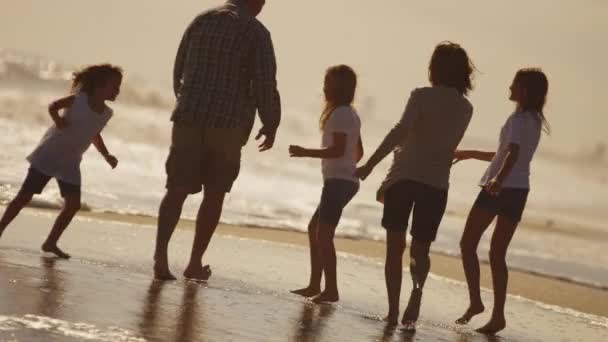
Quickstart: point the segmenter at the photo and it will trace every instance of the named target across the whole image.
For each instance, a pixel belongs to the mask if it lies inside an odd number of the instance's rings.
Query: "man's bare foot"
[[[70,255],[64,252],[54,244],[52,244],[44,243],[41,248],[43,252],[51,253],[55,254],[58,258],[67,259],[71,257]]]
[[[299,295],[307,298],[316,296],[317,295],[321,293],[320,289],[308,286],[308,287],[296,290],[289,291],[291,292],[291,293]]]
[[[154,279],[162,281],[169,281],[176,280],[176,277],[170,272],[168,268],[166,269],[161,269],[154,267]]]
[[[183,275],[186,279],[190,280],[199,281],[205,281],[209,279],[212,273],[209,265],[204,265],[206,266],[198,267],[194,267],[188,266],[188,268],[184,271]]]
[[[421,303],[422,293],[422,289],[418,288],[412,290],[408,304],[403,316],[401,323],[405,326],[409,326],[414,325],[414,331],[415,329],[415,322],[418,320]]]
[[[339,300],[339,296],[337,292],[333,293],[330,293],[326,291],[324,291],[319,294],[313,297],[312,300],[315,304],[329,303],[338,302]]]
[[[471,304],[464,314],[454,322],[457,324],[464,325],[469,323],[472,318],[477,315],[484,312],[485,308],[482,303],[477,303],[479,304]]]
[[[488,335],[493,335],[502,330],[506,327],[506,322],[504,318],[502,318],[496,319],[492,317],[490,321],[485,325],[484,326],[477,329],[476,330],[477,332]]]

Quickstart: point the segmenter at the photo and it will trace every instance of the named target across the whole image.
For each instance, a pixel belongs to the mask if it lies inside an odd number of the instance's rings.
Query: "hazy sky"
[[[600,141],[608,142],[606,132],[608,110],[600,100],[608,94],[608,1],[594,0],[521,0],[503,1],[471,0],[466,1],[346,0],[269,0],[260,18],[272,32],[279,64],[279,81],[286,109],[312,105],[319,102],[324,69],[331,64],[344,63],[352,65],[360,75],[360,97],[372,96],[376,104],[374,113],[361,113],[364,121],[378,119],[396,121],[411,89],[426,84],[428,59],[435,44],[443,40],[454,40],[466,48],[481,72],[476,79],[477,88],[470,96],[476,110],[468,135],[494,138],[513,106],[506,99],[509,85],[516,70],[525,66],[542,66],[550,78],[550,96],[547,113],[555,132],[544,144],[546,148],[571,152],[590,147]],[[168,87],[175,50],[185,27],[197,13],[222,1],[108,0],[103,1],[47,0],[2,0],[3,9],[0,13],[0,47],[36,53],[70,63],[85,64],[102,61],[110,61],[124,66],[128,72]]]

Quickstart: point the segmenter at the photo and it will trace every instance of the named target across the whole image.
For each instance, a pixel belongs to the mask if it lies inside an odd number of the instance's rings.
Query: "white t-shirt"
[[[358,182],[358,178],[354,174],[356,170],[358,144],[360,137],[360,132],[361,124],[359,116],[353,108],[349,106],[340,106],[331,113],[322,134],[322,148],[329,148],[333,143],[333,133],[340,133],[346,134],[346,142],[344,155],[340,158],[326,159],[322,159],[322,172],[324,179],[343,179]]]
[[[77,185],[81,185],[80,164],[83,155],[92,143],[92,139],[103,129],[111,117],[113,112],[108,106],[101,114],[92,110],[88,103],[88,94],[81,92],[76,95],[71,107],[67,109],[64,115],[67,122],[67,127],[60,129],[53,125],[48,129],[35,149],[27,158],[33,168],[47,175],[67,183]]]
[[[494,158],[490,164],[480,182],[481,187],[485,185],[497,175],[504,163],[510,143],[519,145],[519,156],[512,170],[502,184],[502,188],[512,188],[529,189],[530,185],[530,166],[535,152],[539,144],[542,130],[542,123],[537,113],[526,111],[514,113],[510,116],[501,130],[498,149]]]

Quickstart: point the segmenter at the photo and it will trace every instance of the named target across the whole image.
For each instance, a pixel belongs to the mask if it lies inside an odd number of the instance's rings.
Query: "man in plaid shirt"
[[[173,124],[171,149],[166,163],[167,181],[167,191],[160,205],[154,267],[155,278],[163,280],[176,279],[169,271],[167,253],[168,243],[180,217],[183,204],[188,195],[200,192],[204,187],[204,198],[199,210],[190,262],[184,273],[185,278],[207,280],[211,273],[209,266],[202,266],[202,258],[220,218],[225,194],[229,192],[239,173],[241,150],[251,133],[257,110],[263,126],[255,139],[264,138],[259,148],[263,152],[272,147],[281,116],[280,96],[277,90],[275,55],[270,33],[256,18],[265,4],[265,0],[229,0],[225,5],[205,12],[194,19],[184,34],[178,50],[174,70],[174,89],[177,100],[172,117]]]

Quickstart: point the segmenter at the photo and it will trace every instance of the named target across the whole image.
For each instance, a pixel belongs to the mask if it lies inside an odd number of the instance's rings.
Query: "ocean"
[[[513,268],[601,288],[608,289],[608,257],[604,252],[608,237],[606,204],[608,200],[606,148],[600,144],[584,156],[564,155],[549,149],[541,149],[533,164],[532,189],[524,219],[512,242],[508,257],[509,265]],[[168,152],[171,124],[169,119],[173,103],[172,95],[168,87],[158,86],[142,77],[127,76],[119,100],[112,105],[115,115],[103,133],[108,149],[120,159],[118,168],[112,171],[93,148],[85,155],[82,165],[84,210],[155,216],[164,190],[165,175],[164,164]],[[287,105],[275,147],[270,151],[259,153],[252,138],[244,150],[241,173],[232,191],[227,198],[222,219],[225,223],[290,230],[305,231],[309,219],[318,203],[322,182],[320,162],[315,160],[290,159],[287,150],[289,144],[319,146],[320,138],[317,122],[321,105]],[[49,102],[68,93],[70,73],[76,66],[32,53],[0,49],[0,151],[0,201],[5,204],[17,193],[28,168],[25,158],[33,149],[51,122],[46,110]],[[453,167],[448,210],[433,248],[435,252],[453,255],[459,255],[459,240],[468,211],[479,190],[477,184],[486,164],[469,160]],[[361,191],[348,206],[336,234],[354,239],[384,240],[384,232],[380,225],[381,205],[375,201],[375,192],[390,163],[390,156],[377,168],[372,176],[362,184]],[[367,157],[376,146],[369,142],[378,142],[397,119],[400,112],[378,121],[366,114],[374,109],[373,99],[363,98],[358,107],[363,123],[362,130]],[[60,208],[61,200],[57,186],[52,183],[31,205],[44,208]],[[495,138],[467,136],[462,146],[488,149],[496,148]],[[201,199],[199,194],[188,199],[183,216],[194,219]],[[490,229],[480,244],[480,258],[488,260]]]

